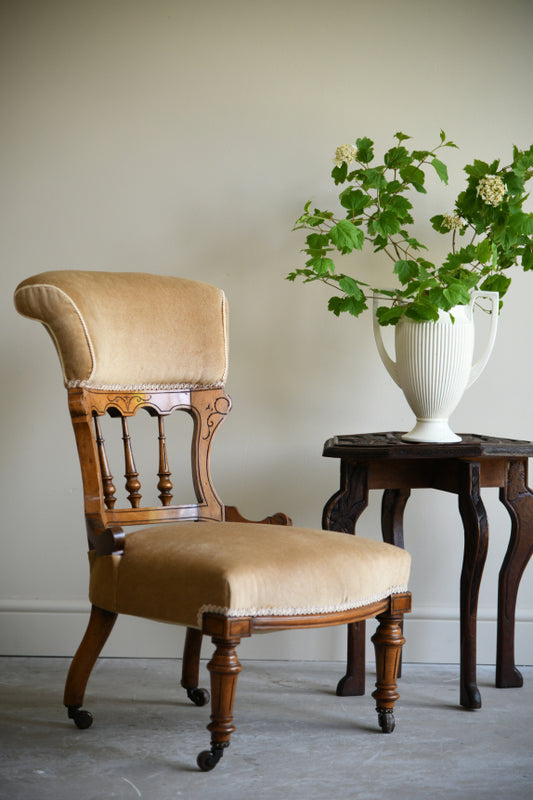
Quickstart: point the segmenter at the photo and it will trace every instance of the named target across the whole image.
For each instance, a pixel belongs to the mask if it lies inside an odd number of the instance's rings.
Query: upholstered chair
[[[200,769],[209,771],[220,760],[234,730],[232,709],[237,678],[241,668],[235,649],[242,638],[261,632],[343,625],[377,617],[379,625],[374,636],[377,670],[375,697],[380,728],[387,733],[394,729],[393,706],[398,697],[396,678],[403,640],[401,625],[403,613],[410,610],[408,552],[384,543],[346,534],[294,527],[286,515],[278,514],[256,523],[244,519],[235,507],[224,505],[215,491],[208,468],[214,432],[229,413],[231,402],[224,389],[228,367],[228,309],[223,291],[210,285],[185,279],[138,273],[53,271],[24,280],[15,291],[15,306],[22,315],[40,321],[52,336],[61,364],[82,472],[90,573],[89,596],[92,608],[87,630],[70,666],[63,701],[78,728],[88,728],[93,718],[82,706],[89,675],[120,613],[187,627],[181,684],[197,706],[209,701],[209,693],[198,686],[201,636],[211,636],[215,651],[208,665],[211,687],[210,748],[197,756]],[[164,425],[175,410],[192,416],[191,468],[196,503],[176,504],[172,471],[173,455]],[[152,417],[158,501],[143,502],[145,476],[138,473],[132,434],[134,416],[146,412]],[[107,428],[117,425],[125,490],[117,489]]]

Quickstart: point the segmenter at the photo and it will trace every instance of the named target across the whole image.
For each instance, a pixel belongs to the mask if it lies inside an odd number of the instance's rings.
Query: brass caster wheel
[[[201,751],[197,758],[197,764],[201,771],[212,771],[222,757],[224,748],[222,747],[213,746],[210,750]]]
[[[68,717],[73,720],[76,726],[80,729],[85,729],[89,728],[92,724],[93,718],[92,714],[88,711],[84,710],[77,706],[68,706]]]
[[[210,699],[210,694],[206,689],[200,688],[194,688],[192,689],[187,689],[187,696],[195,705],[200,707],[205,705],[209,703]]]
[[[382,732],[388,734],[393,732],[395,727],[395,722],[394,715],[391,709],[378,709],[378,722]]]

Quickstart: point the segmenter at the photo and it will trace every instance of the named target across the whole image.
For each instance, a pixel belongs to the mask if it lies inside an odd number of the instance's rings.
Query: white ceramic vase
[[[402,390],[408,403],[416,417],[416,426],[402,437],[405,441],[442,443],[460,441],[460,437],[451,430],[448,420],[458,404],[464,392],[479,377],[489,358],[493,348],[497,328],[499,295],[495,292],[473,292],[470,304],[453,307],[450,312],[440,312],[438,321],[416,322],[403,317],[395,327],[395,339],[396,361],[392,360],[386,350],[375,312],[381,301],[374,297],[373,325],[377,347],[384,364],[392,378]],[[474,335],[473,305],[479,297],[489,299],[491,306],[491,322],[487,345],[479,360],[473,365]]]

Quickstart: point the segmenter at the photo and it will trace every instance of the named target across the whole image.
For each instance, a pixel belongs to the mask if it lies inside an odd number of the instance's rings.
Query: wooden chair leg
[[[117,614],[92,606],[89,622],[84,636],[72,661],[66,680],[63,701],[68,710],[68,715],[75,723],[78,728],[88,728],[92,723],[93,718],[90,712],[81,709],[87,683],[94,665],[104,646],[109,636],[117,618]]]
[[[405,642],[401,626],[403,615],[399,614],[384,613],[378,616],[379,626],[372,638],[376,654],[376,670],[377,674],[376,689],[371,695],[375,698],[379,725],[384,733],[391,733],[394,729],[395,723],[393,711],[395,701],[400,698],[397,689],[397,679],[401,656],[402,647]]]
[[[198,706],[202,706],[208,703],[210,698],[209,692],[205,689],[199,687],[199,669],[202,639],[203,635],[199,629],[187,628],[183,656],[181,686],[186,689],[188,698]]]
[[[207,667],[211,675],[211,722],[207,727],[211,734],[211,750],[202,751],[198,756],[197,763],[201,770],[208,771],[214,768],[222,756],[225,748],[229,747],[231,735],[235,729],[233,722],[233,706],[238,676],[242,668],[237,656],[236,648],[241,638],[223,638],[213,637],[212,641],[216,647],[213,657]]]

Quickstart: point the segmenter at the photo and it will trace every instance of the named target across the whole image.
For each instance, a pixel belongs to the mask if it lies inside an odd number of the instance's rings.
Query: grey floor
[[[477,668],[484,708],[472,713],[458,707],[458,667],[405,665],[396,712],[396,730],[390,736],[379,733],[370,692],[375,678],[371,669],[367,672],[368,688],[366,697],[337,698],[333,691],[343,666],[338,663],[244,661],[237,694],[235,720],[237,727],[230,749],[213,772],[203,774],[196,769],[196,754],[208,745],[208,709],[193,706],[178,685],[179,662],[164,660],[100,659],[91,678],[85,703],[96,718],[91,729],[80,731],[68,720],[60,702],[68,661],[64,659],[0,658],[0,799],[5,800],[96,800],[121,799],[252,800],[318,800],[393,798],[397,800],[492,800],[533,798],[533,667],[523,668],[524,688],[499,690],[493,687],[494,667]]]

